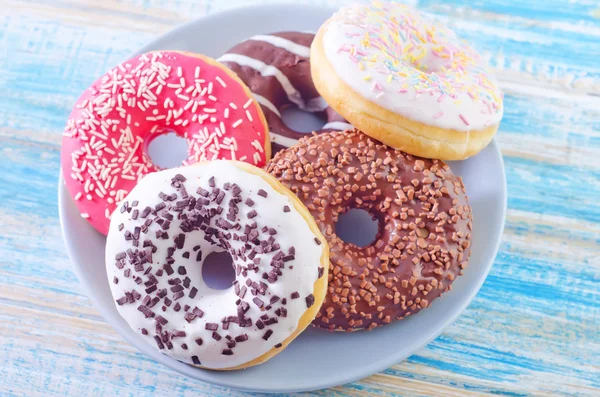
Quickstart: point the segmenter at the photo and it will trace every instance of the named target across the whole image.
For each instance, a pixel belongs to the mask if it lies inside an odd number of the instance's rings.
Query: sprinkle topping
[[[370,4],[360,4],[344,7],[334,15],[327,25],[323,40],[325,51],[336,71],[343,80],[365,97],[401,115],[431,125],[465,131],[487,127],[490,119],[497,124],[502,117],[502,97],[498,85],[479,54],[449,29],[414,9],[401,4],[374,1]]]
[[[277,153],[268,166],[268,171],[299,197],[311,212],[328,241],[330,252],[330,266],[327,296],[313,324],[331,330],[371,329],[417,312],[450,288],[451,284],[467,265],[470,251],[472,225],[470,208],[461,179],[453,174],[448,165],[439,160],[421,159],[388,147],[356,130],[319,135],[304,140],[298,145]],[[363,209],[381,220],[376,240],[366,247],[359,247],[341,240],[335,232],[333,221],[348,208]],[[305,164],[321,164],[309,174],[305,170]],[[288,302],[296,302],[301,296],[296,292],[291,292]],[[323,186],[329,187],[331,194],[318,194]],[[311,306],[314,297],[304,297],[307,306]]]
[[[208,368],[225,368],[249,361],[262,353],[250,345],[262,350],[261,343],[271,348],[288,337],[303,313],[316,302],[313,294],[314,282],[324,273],[318,268],[323,249],[313,243],[314,234],[300,213],[295,210],[285,213],[281,210],[290,198],[273,189],[261,176],[248,173],[230,162],[216,161],[196,166],[158,172],[146,176],[120,205],[107,244],[107,271],[111,278],[118,278],[118,283],[111,283],[113,295],[120,312],[133,329],[145,329],[147,338],[165,353],[183,361],[193,363],[196,356]],[[203,261],[213,253],[226,251],[231,258],[235,280],[229,289],[215,292],[204,283]],[[132,217],[133,208],[143,211],[145,216]],[[292,303],[286,300],[293,292],[297,299]],[[302,269],[314,265],[310,273]],[[304,266],[294,266],[297,260]]]
[[[145,149],[149,140],[159,135],[172,132],[186,139],[189,147],[185,164],[214,159],[247,159],[260,167],[266,160],[265,151],[256,149],[250,142],[265,142],[265,126],[260,115],[259,105],[247,96],[241,84],[234,80],[220,67],[210,64],[203,59],[176,52],[151,52],[132,59],[110,70],[83,93],[71,114],[64,131],[62,164],[68,187],[83,214],[99,231],[106,234],[110,217],[117,205],[143,176],[159,169],[151,161]],[[234,127],[220,119],[225,108],[229,109],[229,117],[241,120]],[[230,104],[237,104],[238,110],[230,108]]]

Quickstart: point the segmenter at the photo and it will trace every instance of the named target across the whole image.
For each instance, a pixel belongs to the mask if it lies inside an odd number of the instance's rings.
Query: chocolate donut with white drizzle
[[[326,124],[316,133],[338,130],[352,129],[352,126],[333,110],[320,96],[313,84],[310,69],[309,56],[314,34],[303,32],[280,32],[267,35],[255,35],[233,47],[218,59],[236,73],[250,89],[262,107],[269,126],[273,153],[296,144],[299,139],[308,134],[296,131],[287,126],[282,119],[280,111],[290,106],[296,106],[305,111],[317,113],[326,120]]]

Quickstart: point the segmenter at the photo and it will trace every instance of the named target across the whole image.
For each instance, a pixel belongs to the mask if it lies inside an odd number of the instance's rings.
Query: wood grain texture
[[[432,343],[406,361],[363,381],[306,395],[327,396],[467,396],[504,395],[513,396],[600,395],[600,147],[600,6],[596,0],[550,0],[531,2],[520,0],[416,0],[409,2],[435,14],[469,40],[491,61],[506,94],[506,113],[498,136],[505,158],[509,196],[507,225],[500,253],[483,288],[461,318]],[[0,7],[0,307],[0,396],[103,396],[241,396],[246,394],[188,379],[142,356],[118,336],[94,310],[72,271],[61,240],[56,197],[61,134],[68,112],[81,91],[102,73],[154,37],[188,19],[247,3],[241,0],[130,0],[2,0]],[[343,0],[312,0],[314,4],[342,5]]]

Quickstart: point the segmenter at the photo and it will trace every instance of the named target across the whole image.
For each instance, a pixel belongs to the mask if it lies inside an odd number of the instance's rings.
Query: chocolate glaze
[[[303,139],[299,144],[278,153],[269,164],[267,170],[295,193],[308,207],[328,241],[330,249],[330,265],[328,294],[313,324],[331,330],[345,330],[370,329],[418,312],[450,288],[453,281],[467,265],[470,252],[472,221],[471,210],[461,178],[456,176],[443,161],[419,158],[388,147],[358,131],[334,132]],[[361,247],[342,241],[335,233],[335,225],[339,216],[352,208],[359,208],[367,211],[379,221],[379,231],[375,241],[369,246]]]
[[[300,101],[306,103],[321,97],[315,88],[311,78],[309,58],[300,56],[282,48],[261,40],[249,39],[229,49],[225,54],[237,54],[247,56],[273,66],[283,73],[300,94]],[[264,76],[250,66],[242,66],[234,62],[224,61],[222,62],[237,74],[253,93],[260,95],[272,103],[279,112],[288,107],[298,105],[290,101],[279,81],[273,76]],[[262,108],[272,133],[296,140],[306,137],[307,133],[295,131],[287,126],[277,114],[263,105]],[[298,32],[280,32],[269,34],[269,36],[279,37],[309,48],[314,38],[314,34]],[[316,111],[312,109],[303,109],[316,113],[328,123],[333,122],[347,122],[331,108],[327,107],[324,111]],[[272,140],[272,152],[274,153],[287,147],[284,143],[278,142],[275,136]],[[317,133],[332,131],[332,129],[320,129]]]

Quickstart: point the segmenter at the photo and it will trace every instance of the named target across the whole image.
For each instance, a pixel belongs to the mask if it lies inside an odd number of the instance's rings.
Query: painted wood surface
[[[506,230],[499,255],[483,288],[464,314],[436,340],[404,362],[360,382],[309,394],[320,396],[406,396],[559,395],[600,396],[600,148],[600,5],[597,0],[545,1],[502,0],[446,1],[414,0],[418,7],[438,15],[485,54],[496,70],[506,94],[506,112],[498,138],[505,157],[509,197]],[[81,289],[65,253],[58,220],[56,195],[61,132],[74,100],[96,77],[156,36],[186,20],[248,2],[212,0],[50,0],[46,1],[0,0],[0,396],[113,396],[180,395],[241,396],[245,394],[185,378],[139,354],[103,321]],[[313,0],[315,4],[341,5],[343,0]]]

